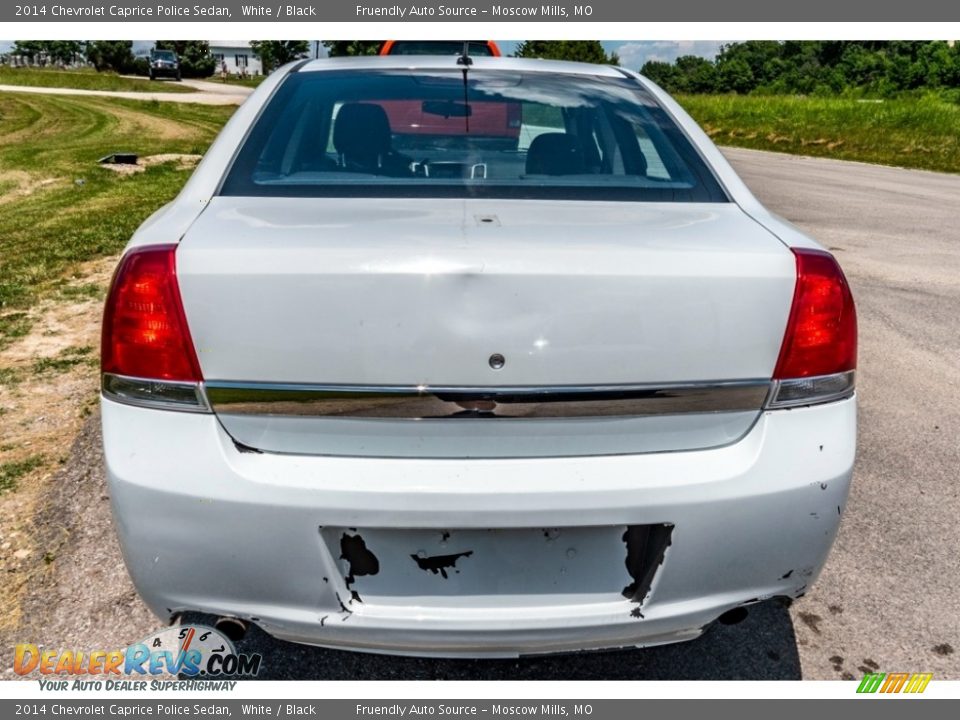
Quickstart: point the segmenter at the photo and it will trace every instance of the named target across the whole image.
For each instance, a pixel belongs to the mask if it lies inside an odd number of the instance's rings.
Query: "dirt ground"
[[[31,332],[1,351],[0,422],[3,426],[0,464],[32,468],[15,478],[15,491],[0,494],[0,571],[4,580],[0,594],[0,647],[41,639],[49,645],[83,648],[103,646],[120,617],[141,616],[133,627],[150,626],[149,613],[139,602],[121,564],[109,517],[105,488],[88,487],[102,475],[98,466],[87,466],[72,474],[64,466],[75,444],[84,442],[83,424],[97,412],[99,337],[102,301],[117,258],[107,258],[82,265],[56,297],[48,298],[30,311],[34,321]],[[94,613],[53,612],[56,607],[74,607],[95,608]],[[60,558],[65,553],[91,561],[61,565]],[[124,645],[139,638],[119,634],[115,642]]]

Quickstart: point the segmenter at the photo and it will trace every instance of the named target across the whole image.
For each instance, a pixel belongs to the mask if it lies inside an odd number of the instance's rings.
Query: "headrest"
[[[346,156],[355,156],[374,157],[388,153],[391,147],[391,136],[389,120],[382,106],[369,103],[350,103],[342,106],[336,116],[333,134],[333,143],[337,153]]]
[[[571,174],[582,174],[586,172],[586,164],[580,147],[575,136],[565,133],[546,133],[536,136],[528,148],[526,164],[526,174],[564,175]]]

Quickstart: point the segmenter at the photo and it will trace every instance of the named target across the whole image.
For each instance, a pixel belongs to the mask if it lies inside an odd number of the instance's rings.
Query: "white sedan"
[[[142,598],[164,620],[189,610],[212,614],[237,628],[253,622],[283,640],[368,651],[432,656],[496,656],[660,644],[696,638],[718,618],[737,619],[745,607],[771,597],[801,597],[821,570],[838,528],[851,479],[856,440],[856,314],[848,283],[832,255],[758,203],[704,133],[664,91],[629,70],[593,65],[507,58],[402,57],[302,61],[272,74],[231,119],[179,196],[142,224],[121,260],[107,303],[103,329],[102,423],[112,506],[127,565]]]

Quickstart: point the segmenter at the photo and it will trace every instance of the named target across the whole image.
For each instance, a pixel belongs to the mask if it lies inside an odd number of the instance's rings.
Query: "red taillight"
[[[826,375],[850,371],[856,369],[857,347],[857,327],[855,306],[848,283],[834,257],[826,252],[816,250],[793,248],[796,257],[797,277],[792,307],[774,376],[778,380]]]
[[[106,303],[102,332],[102,372],[148,379],[200,382],[202,377],[184,313],[176,276],[175,245],[155,245],[133,249],[123,258],[114,278]]]

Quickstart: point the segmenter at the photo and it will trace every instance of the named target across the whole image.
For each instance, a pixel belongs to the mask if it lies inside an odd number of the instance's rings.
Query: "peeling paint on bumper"
[[[849,488],[855,451],[856,398],[823,406],[766,413],[738,444],[710,450],[623,456],[465,461],[294,456],[240,453],[213,416],[140,409],[103,400],[103,423],[111,500],[127,566],[144,601],[162,618],[186,610],[243,617],[282,639],[348,649],[418,655],[491,657],[609,647],[644,646],[692,639],[727,609],[773,596],[802,595],[819,573],[835,536]],[[671,525],[669,546],[644,598],[625,597],[624,590],[632,581],[624,535],[628,526]],[[539,565],[521,574],[523,553],[533,553]],[[496,573],[497,561],[513,563],[509,572]]]

